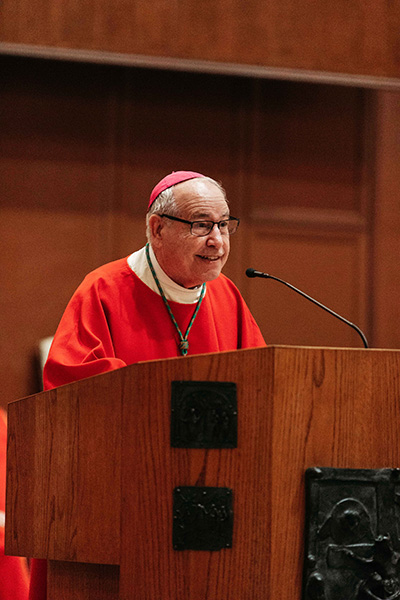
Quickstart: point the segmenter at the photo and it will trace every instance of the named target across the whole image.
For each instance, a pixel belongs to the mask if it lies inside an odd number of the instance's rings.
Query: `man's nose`
[[[223,235],[220,230],[217,223],[215,223],[212,229],[208,235],[207,238],[207,243],[210,241],[216,245],[221,246],[223,243]]]

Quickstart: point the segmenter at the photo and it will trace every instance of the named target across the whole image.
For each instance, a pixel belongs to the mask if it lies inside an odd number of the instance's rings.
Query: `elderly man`
[[[48,389],[140,361],[261,346],[265,345],[262,335],[239,292],[232,282],[220,273],[229,255],[230,237],[237,229],[240,220],[230,216],[225,191],[217,182],[196,172],[180,171],[168,175],[157,184],[150,197],[147,215],[147,231],[148,245],[126,258],[112,262],[90,273],[72,297],[58,327],[44,371],[44,386]],[[45,562],[34,561],[30,596],[31,600],[45,600]]]
[[[128,257],[108,264],[89,274],[71,299],[58,328],[44,372],[45,388],[50,388],[140,361],[185,355],[253,347],[264,345],[262,335],[236,287],[221,272],[229,254],[231,234],[236,231],[239,221],[230,216],[224,190],[213,180],[193,172],[176,172],[164,178],[154,189],[151,195],[147,216],[148,245]]]

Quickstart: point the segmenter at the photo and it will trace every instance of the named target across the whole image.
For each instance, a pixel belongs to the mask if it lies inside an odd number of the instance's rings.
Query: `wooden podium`
[[[32,396],[9,405],[6,547],[7,554],[49,559],[48,592],[49,600],[295,600],[301,597],[304,537],[304,472],[307,467],[375,468],[400,467],[399,407],[400,403],[400,351],[285,347],[270,347],[141,363]],[[171,385],[173,381],[234,382],[237,387],[237,448],[192,448],[170,447]],[[233,546],[214,551],[176,550],[173,546],[173,490],[179,486],[226,487],[233,491]]]

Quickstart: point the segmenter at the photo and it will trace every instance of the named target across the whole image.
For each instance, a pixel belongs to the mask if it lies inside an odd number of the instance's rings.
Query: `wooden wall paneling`
[[[37,390],[32,377],[31,355],[38,339],[54,333],[67,301],[86,273],[102,263],[129,254],[145,242],[145,215],[149,194],[156,181],[170,171],[185,168],[202,171],[223,182],[231,200],[232,212],[238,212],[243,186],[242,139],[245,134],[248,105],[246,80],[125,69],[12,58],[2,58],[7,73],[2,100],[2,157],[0,161],[0,177],[7,187],[4,195],[0,225],[4,283],[0,300],[4,334],[1,343],[2,368],[4,372],[4,403]],[[239,273],[238,245],[226,273],[234,277]]]
[[[34,391],[32,356],[35,345],[40,338],[53,334],[68,299],[85,274],[96,266],[110,259],[110,213],[113,208],[114,160],[113,126],[115,102],[108,90],[113,76],[109,69],[82,66],[2,58],[3,82],[1,98],[1,143],[0,176],[2,191],[0,230],[1,279],[0,286],[0,327],[2,332],[0,350],[0,368],[4,403]]]
[[[364,275],[365,279],[364,292],[365,317],[364,326],[368,336],[370,347],[376,347],[376,343],[374,327],[373,292],[374,288],[374,272],[375,260],[373,248],[374,242],[373,232],[377,200],[375,190],[376,147],[377,135],[376,102],[377,92],[372,90],[364,90],[364,105],[363,118],[360,124],[363,132],[360,151],[362,156],[361,177],[359,193],[360,201],[360,213],[363,223],[362,230],[365,234],[365,256]]]
[[[297,209],[331,209],[357,213],[361,212],[360,188],[363,160],[363,126],[365,110],[365,91],[354,88],[300,83],[261,81],[257,83],[253,129],[254,146],[253,155],[253,201],[252,212],[262,209],[264,216],[269,216],[268,211],[286,208]]]
[[[246,81],[236,78],[221,78],[210,75],[199,75],[131,70],[125,100],[125,126],[122,147],[122,197],[125,208],[132,209],[132,189],[139,201],[134,203],[134,214],[144,214],[140,198],[146,203],[153,185],[167,173],[180,168],[194,168],[221,180],[226,187],[235,182],[239,164],[237,124],[246,88]]]
[[[368,263],[366,237],[363,233],[354,234],[341,231],[299,230],[260,226],[254,229],[251,241],[251,264],[254,268],[286,280],[365,330],[367,324],[366,267]],[[268,344],[321,345],[343,347],[362,347],[362,342],[356,332],[280,283],[271,280],[251,279],[246,285],[246,294],[253,313],[262,330]]]
[[[400,3],[377,0],[367,11],[362,0],[332,2],[328,0],[321,0],[317,5],[311,0],[283,0],[279,3],[265,3],[255,0],[244,3],[234,0],[218,2],[207,0],[200,4],[192,0],[181,3],[167,3],[162,0],[150,3],[140,2],[133,5],[123,0],[113,2],[88,0],[83,4],[77,0],[60,0],[56,5],[50,0],[37,2],[4,0],[0,9],[0,38],[1,42],[75,49],[103,51],[123,54],[188,59],[292,69],[398,78],[400,74],[398,55],[398,33],[400,25]]]
[[[283,82],[258,81],[241,78],[130,69],[3,57],[2,130],[0,176],[4,184],[0,221],[2,280],[0,299],[3,336],[0,343],[4,384],[4,402],[32,392],[30,357],[37,339],[53,333],[68,299],[85,274],[97,265],[128,254],[145,241],[144,222],[148,196],[155,182],[171,170],[186,168],[200,170],[223,181],[230,199],[232,212],[242,219],[225,272],[238,284],[252,307],[244,272],[247,266],[261,267],[253,261],[262,257],[266,238],[254,233],[258,227],[276,236],[293,251],[295,233],[306,232],[314,249],[317,231],[329,231],[323,253],[330,262],[334,231],[344,236],[350,274],[359,273],[357,309],[345,302],[343,308],[370,329],[369,306],[373,294],[378,326],[393,335],[394,307],[389,319],[387,308],[393,297],[388,277],[396,266],[386,267],[395,246],[397,165],[396,129],[392,129],[392,118],[396,119],[396,95],[381,96],[394,99],[381,107],[378,119],[366,91],[350,88]],[[377,191],[379,205],[375,230],[375,266],[371,268],[371,193]],[[290,279],[310,292],[304,265],[288,273]],[[325,282],[314,294],[329,304],[333,297],[325,297]],[[378,130],[365,133],[375,118],[379,123]],[[284,275],[281,262],[276,262],[276,275]],[[377,282],[376,295],[366,288]],[[378,187],[374,189],[375,165],[378,173]],[[375,163],[375,138],[379,149]],[[346,282],[345,299],[351,292]],[[361,262],[355,268],[354,257]]]
[[[369,331],[369,300],[366,287],[370,264],[369,250],[371,197],[370,175],[365,165],[369,159],[365,128],[368,105],[365,91],[341,87],[261,81],[256,84],[252,126],[252,155],[249,172],[250,189],[247,222],[248,245],[243,258],[247,265],[285,279]],[[348,345],[359,345],[357,335],[328,316],[277,283],[243,280],[242,285],[247,299],[269,343]]]
[[[400,287],[399,253],[400,245],[400,177],[399,173],[400,157],[400,93],[379,92],[376,96],[376,118],[377,126],[376,137],[375,188],[376,199],[375,204],[373,242],[373,287],[371,291],[373,295],[374,333],[375,345],[379,347],[394,348],[400,347],[400,307],[399,303]]]
[[[198,171],[221,181],[227,191],[232,213],[240,213],[243,191],[243,143],[246,114],[248,107],[248,81],[237,78],[220,78],[215,76],[133,70],[129,72],[122,101],[123,127],[117,168],[121,217],[115,239],[115,253],[123,255],[139,247],[144,241],[145,219],[149,195],[156,182],[171,171],[185,169]],[[230,261],[227,271],[232,276],[236,275],[237,260]]]

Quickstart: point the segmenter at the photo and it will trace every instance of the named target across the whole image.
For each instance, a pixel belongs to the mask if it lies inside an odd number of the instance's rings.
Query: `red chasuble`
[[[99,268],[87,276],[72,298],[58,327],[44,372],[44,384],[47,389],[141,361],[180,356],[178,335],[161,297],[140,280],[129,267],[126,259],[121,259]],[[207,290],[199,311],[189,334],[189,355],[262,346],[266,345],[262,335],[238,290],[228,278],[221,274],[216,280],[207,283]],[[170,306],[181,331],[185,333],[197,304],[182,304],[170,301]]]
[[[101,267],[88,275],[77,290],[68,305],[57,330],[44,371],[44,388],[49,389],[141,361],[180,356],[178,334],[161,297],[142,282],[129,266],[126,257]],[[189,345],[188,355],[264,346],[265,342],[256,323],[238,290],[230,280],[221,274],[216,280],[207,283],[207,290],[188,337]],[[30,600],[46,600],[46,561],[33,561]],[[168,301],[182,333],[185,333],[197,305]]]

